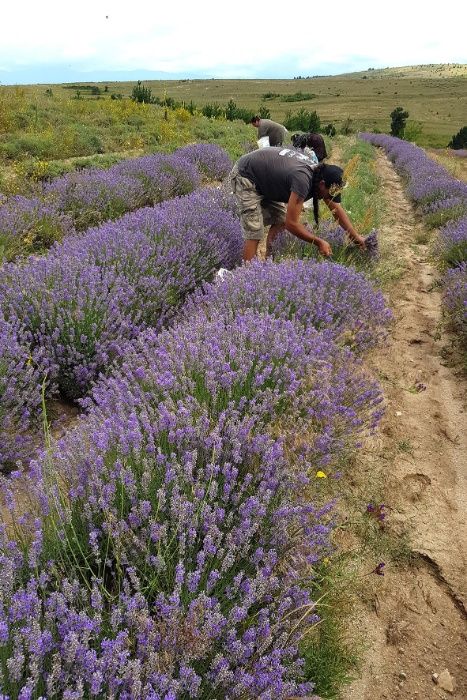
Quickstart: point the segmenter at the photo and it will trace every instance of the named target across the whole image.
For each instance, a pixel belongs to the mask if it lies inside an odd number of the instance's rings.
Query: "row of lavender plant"
[[[390,136],[378,134],[360,134],[361,138],[385,149],[396,168],[407,180],[408,192],[413,201],[419,206],[423,214],[433,223],[441,226],[433,250],[444,273],[442,281],[444,311],[449,323],[459,335],[463,346],[467,348],[467,184],[455,178],[443,167],[428,157],[423,149],[405,141]]]
[[[18,343],[17,362],[3,361],[0,367],[0,414],[3,455],[11,454],[11,446],[18,444],[12,427],[16,424],[20,433],[35,421],[38,412],[21,413],[26,394],[35,396],[29,400],[39,407],[41,384],[45,386],[46,398],[58,391],[62,397],[75,400],[84,395],[101,372],[105,372],[122,353],[126,343],[147,326],[159,330],[170,322],[187,295],[201,282],[210,278],[219,267],[230,269],[240,262],[242,243],[241,227],[233,211],[234,204],[230,195],[223,190],[209,187],[180,198],[169,200],[156,207],[142,209],[80,235],[71,236],[40,258],[32,258],[21,264],[6,264],[0,268],[0,309],[9,330],[2,331],[2,357],[15,356],[10,343]],[[19,387],[16,393],[17,409],[12,415],[10,408],[15,402],[13,387]],[[13,417],[23,415],[20,421]]]
[[[10,260],[20,255],[43,250],[75,230],[82,231],[105,221],[115,219],[125,213],[175,197],[190,193],[205,180],[221,180],[226,176],[232,165],[230,158],[224,150],[213,144],[193,144],[179,149],[172,154],[154,154],[124,161],[106,170],[96,168],[70,173],[45,184],[37,197],[15,196],[0,202],[0,260]]]
[[[359,269],[369,268],[378,258],[379,252],[378,238],[376,229],[372,229],[365,239],[365,250],[349,242],[347,232],[340,226],[331,221],[324,221],[319,228],[319,235],[331,245],[332,251],[332,260],[341,264],[350,265]],[[272,256],[277,260],[289,257],[305,260],[318,260],[322,258],[317,248],[303,241],[283,230],[276,237],[272,245]]]
[[[167,700],[216,697],[273,700],[310,694],[312,685],[303,681],[297,643],[317,618],[310,591],[314,565],[329,548],[329,504],[311,505],[309,496],[316,467],[333,462],[360,431],[374,428],[382,411],[380,389],[366,374],[355,354],[344,346],[350,341],[359,352],[377,342],[390,317],[380,293],[355,271],[336,265],[290,261],[275,265],[254,263],[195,294],[175,328],[158,333],[147,329],[127,348],[122,367],[95,387],[88,401],[88,415],[33,466],[29,478],[40,508],[24,517],[13,540],[2,531],[0,587],[0,664],[4,693],[12,697],[82,698],[109,697]],[[278,426],[293,426],[295,439],[289,442],[272,437]]]

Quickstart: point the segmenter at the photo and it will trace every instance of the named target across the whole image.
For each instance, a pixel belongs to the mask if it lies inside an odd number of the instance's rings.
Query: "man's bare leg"
[[[260,241],[252,239],[248,239],[244,241],[243,256],[243,262],[247,262],[253,259],[257,255],[257,251],[259,242]]]

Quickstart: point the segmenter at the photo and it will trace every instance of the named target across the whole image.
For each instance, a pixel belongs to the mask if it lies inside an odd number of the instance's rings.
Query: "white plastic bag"
[[[224,268],[220,268],[217,272],[215,276],[217,279],[217,281],[223,281],[227,278],[233,275],[234,274],[230,271]]]
[[[266,135],[262,137],[257,141],[259,149],[260,148],[269,147],[270,145],[269,136]]]

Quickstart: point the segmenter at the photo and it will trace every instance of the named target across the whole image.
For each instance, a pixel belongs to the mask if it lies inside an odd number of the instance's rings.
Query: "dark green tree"
[[[299,131],[316,133],[320,131],[321,127],[320,119],[316,111],[311,112],[302,107],[297,113],[293,114],[288,112],[284,121],[284,126],[290,131]]]
[[[217,103],[208,103],[202,107],[201,112],[205,116],[209,118],[216,119],[223,117],[224,113],[224,109]]]
[[[321,123],[320,118],[316,111],[312,111],[314,112],[309,113],[309,117],[308,132],[312,133],[316,133],[320,132],[321,128]]]
[[[467,126],[463,126],[456,135],[454,135],[448,145],[448,147],[456,150],[461,149],[467,149]]]
[[[133,100],[140,103],[150,103],[153,101],[152,97],[152,93],[151,89],[144,86],[141,81],[138,81],[136,86],[134,86],[132,91],[131,98]]]
[[[271,115],[270,111],[267,106],[263,104],[260,107],[258,114],[261,118],[266,119],[270,119]]]
[[[403,137],[404,130],[409,113],[401,107],[397,107],[392,111],[390,115],[391,119],[391,135],[397,137]]]
[[[238,112],[236,104],[231,98],[228,103],[226,108],[225,115],[227,120],[232,121],[236,119],[237,117],[237,112]]]

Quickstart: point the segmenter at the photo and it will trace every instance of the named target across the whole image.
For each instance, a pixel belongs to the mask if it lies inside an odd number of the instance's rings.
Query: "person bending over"
[[[315,163],[302,153],[288,148],[272,147],[257,150],[242,156],[234,165],[230,174],[230,181],[233,193],[238,203],[244,236],[243,260],[248,261],[256,256],[260,241],[264,239],[266,226],[270,227],[267,236],[267,255],[270,254],[272,242],[280,230],[285,228],[292,234],[305,241],[317,246],[323,256],[332,256],[332,249],[328,242],[318,237],[300,221],[304,201],[312,199],[315,222],[319,222],[319,200],[323,199],[335,218],[357,244],[364,248],[365,244],[364,238],[357,233],[341,204],[341,191],[344,185],[342,169],[335,165]]]
[[[258,116],[254,116],[251,120],[251,124],[258,129],[258,140],[265,136],[269,136],[269,146],[280,146],[284,143],[288,131],[284,126],[269,119],[263,119]]]
[[[314,151],[319,162],[321,162],[327,158],[327,154],[325,142],[323,136],[318,133],[306,133],[302,134],[294,134],[291,139],[294,147],[303,150],[306,154],[306,149],[308,148]]]

